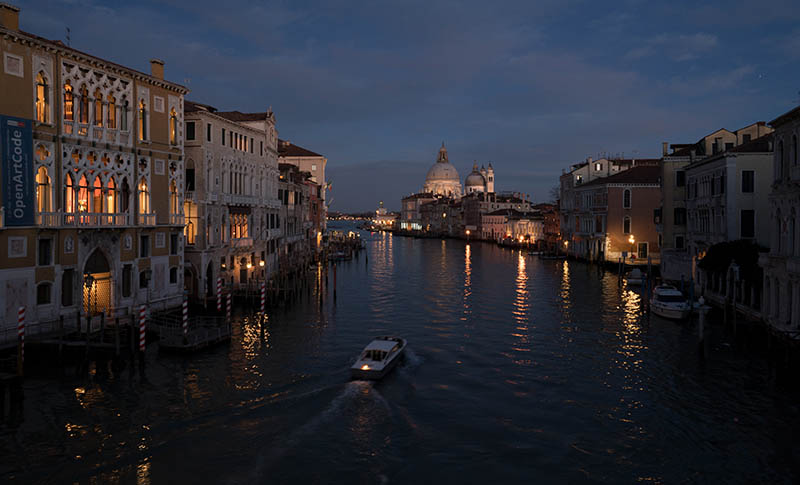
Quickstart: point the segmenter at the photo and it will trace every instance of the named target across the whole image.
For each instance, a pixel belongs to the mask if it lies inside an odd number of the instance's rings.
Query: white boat
[[[682,320],[686,318],[690,313],[691,308],[689,303],[682,293],[673,286],[663,285],[655,287],[650,303],[650,308],[653,313],[659,316],[670,319]]]
[[[626,277],[626,281],[629,286],[635,286],[633,285],[639,286],[643,284],[643,277],[644,275],[639,268],[634,268],[628,273]]]
[[[407,343],[405,339],[398,337],[381,336],[376,338],[368,344],[358,359],[351,368],[351,376],[355,379],[362,379],[375,380],[380,379],[393,369],[401,359]]]

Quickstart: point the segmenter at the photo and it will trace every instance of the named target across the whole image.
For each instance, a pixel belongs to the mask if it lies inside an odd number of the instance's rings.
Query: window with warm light
[[[78,187],[77,208],[77,212],[87,212],[89,209],[89,190],[88,181],[85,175],[80,178]]]
[[[72,175],[68,173],[66,176],[64,194],[64,208],[65,212],[72,213],[76,212],[76,197],[75,188]]]
[[[146,134],[147,123],[146,119],[147,113],[146,106],[144,100],[141,100],[139,104],[139,114],[138,118],[139,140],[144,142],[146,139]]]
[[[169,126],[170,144],[174,145],[178,145],[177,132],[177,115],[173,107],[170,113]]]
[[[46,167],[40,167],[37,172],[36,179],[36,189],[37,209],[39,213],[51,211],[51,189],[50,178],[48,175]]]
[[[93,183],[92,198],[92,212],[98,213],[103,212],[103,189],[102,182],[99,176],[96,176]]]
[[[105,213],[116,213],[117,201],[117,189],[115,181],[113,177],[110,177],[107,185],[106,196],[106,200]]]
[[[73,89],[69,82],[67,81],[64,86],[64,119],[68,121],[74,121],[74,98]]]
[[[148,214],[150,211],[150,195],[148,185],[146,179],[142,178],[138,186],[139,200],[139,214]]]
[[[49,114],[50,109],[49,90],[47,80],[43,72],[39,72],[37,76],[36,95],[36,118],[39,123],[50,123]]]

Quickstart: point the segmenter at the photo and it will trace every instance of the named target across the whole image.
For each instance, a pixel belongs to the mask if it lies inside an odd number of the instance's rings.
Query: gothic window
[[[79,122],[83,124],[89,124],[89,99],[88,90],[85,85],[81,87],[80,94],[80,103]]]
[[[103,189],[102,182],[99,175],[95,177],[93,184],[92,197],[92,212],[99,213],[103,212]]]
[[[169,129],[170,143],[173,145],[177,145],[177,116],[174,107],[171,111],[169,121]]]
[[[36,118],[39,123],[49,123],[49,113],[50,107],[49,92],[47,80],[43,72],[39,72],[37,76],[36,95]]]
[[[87,212],[89,209],[89,190],[88,181],[85,175],[82,175],[80,179],[78,189],[77,206],[78,212]]]
[[[111,94],[109,94],[108,99],[108,106],[107,127],[110,129],[116,129],[117,125],[116,118],[117,118],[116,111],[116,101],[115,97]]]
[[[631,208],[631,190],[629,189],[625,189],[623,193],[623,208]]]
[[[76,199],[75,188],[72,175],[68,173],[66,176],[65,185],[65,192],[64,196],[65,212],[72,213],[76,212]]]
[[[146,106],[144,100],[141,100],[139,106],[139,124],[138,128],[139,130],[139,140],[142,141],[146,140],[147,128],[147,124],[146,117],[147,113]]]
[[[103,127],[103,97],[101,92],[99,88],[97,88],[94,94],[95,100],[94,102],[95,106],[95,114],[94,125],[98,127]]]
[[[148,214],[150,205],[150,195],[147,182],[145,178],[141,178],[138,188],[139,196],[139,214]]]
[[[74,100],[73,89],[68,80],[64,87],[64,119],[68,121],[74,121]]]
[[[130,193],[130,188],[128,184],[127,177],[122,182],[120,208],[120,212],[127,213],[129,209]]]
[[[48,175],[46,167],[40,167],[37,172],[36,179],[36,187],[37,209],[39,213],[47,212],[51,212],[51,193],[50,178]]]
[[[108,181],[106,193],[106,200],[105,213],[117,213],[117,188],[115,180],[113,176],[111,176]]]

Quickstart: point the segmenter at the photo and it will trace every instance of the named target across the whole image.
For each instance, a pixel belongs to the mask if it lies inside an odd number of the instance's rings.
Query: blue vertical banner
[[[4,217],[4,226],[31,226],[35,224],[35,204],[32,129],[33,120],[4,116],[0,115],[0,151],[2,155],[2,182]]]

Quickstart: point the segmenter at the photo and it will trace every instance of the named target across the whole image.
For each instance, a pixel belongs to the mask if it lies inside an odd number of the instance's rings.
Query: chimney
[[[154,58],[150,60],[151,66],[151,76],[161,80],[165,79],[164,78],[164,61],[159,59]]]
[[[587,163],[590,164],[592,163],[593,159],[592,157],[587,157]]]
[[[0,3],[0,26],[8,30],[17,31],[19,30],[19,16],[20,8],[13,5],[5,3]]]
[[[668,142],[662,142],[662,156],[667,156],[668,154]]]

